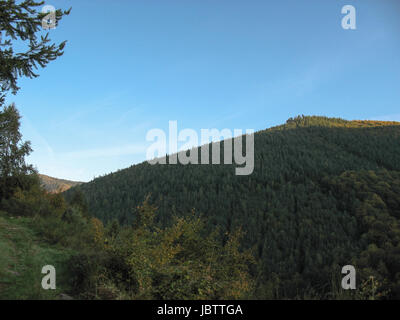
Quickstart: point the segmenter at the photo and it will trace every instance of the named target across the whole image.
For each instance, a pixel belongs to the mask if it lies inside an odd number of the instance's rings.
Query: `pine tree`
[[[25,157],[32,151],[29,142],[21,143],[20,122],[20,114],[14,105],[4,107],[5,93],[11,90],[14,94],[18,91],[17,79],[22,76],[31,78],[39,76],[33,71],[39,67],[44,67],[51,61],[62,55],[66,43],[65,41],[58,45],[51,43],[48,33],[44,36],[40,34],[42,30],[42,22],[46,15],[38,10],[45,3],[32,0],[25,0],[18,3],[14,0],[0,1],[0,109],[5,108],[0,113],[0,200],[11,195],[16,187],[22,188],[27,181],[26,176],[35,172],[32,167],[25,164]],[[69,14],[71,10],[65,11],[57,10],[54,14],[56,26],[63,16]],[[15,52],[16,43],[18,48],[27,46],[26,52]]]
[[[19,88],[17,85],[17,78],[23,76],[33,78],[38,76],[33,70],[39,67],[44,67],[50,62],[62,55],[66,42],[57,45],[51,42],[49,38],[49,34],[38,36],[42,30],[42,21],[46,15],[38,10],[44,5],[44,1],[40,2],[36,2],[32,0],[26,0],[18,3],[14,0],[7,0],[5,1],[0,1],[0,99],[4,99],[4,93],[10,90],[15,94]],[[14,49],[16,42],[26,44],[28,48],[25,52],[15,52]],[[69,14],[70,10],[64,11],[58,10],[55,12],[56,24],[65,15]]]

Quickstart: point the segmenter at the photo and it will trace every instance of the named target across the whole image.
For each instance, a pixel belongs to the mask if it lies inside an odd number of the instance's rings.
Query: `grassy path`
[[[68,291],[68,270],[64,267],[72,252],[64,249],[55,247],[39,241],[33,230],[29,226],[29,218],[19,218],[11,217],[0,211],[0,299],[59,299],[61,293]],[[42,267],[46,265],[53,265],[56,269],[56,274],[57,290],[44,290],[41,285],[42,277],[46,275],[41,274]]]

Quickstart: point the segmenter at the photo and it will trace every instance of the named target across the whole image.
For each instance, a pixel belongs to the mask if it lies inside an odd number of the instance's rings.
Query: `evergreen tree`
[[[0,200],[9,196],[17,186],[18,187],[23,188],[23,176],[31,174],[35,172],[32,166],[25,164],[25,158],[31,151],[30,142],[21,142],[22,136],[20,132],[20,115],[14,104],[0,111]]]
[[[42,20],[46,15],[38,10],[44,5],[44,1],[38,2],[31,0],[26,0],[18,3],[14,0],[8,0],[4,1],[0,1],[0,98],[4,99],[4,93],[11,89],[14,94],[19,89],[17,85],[17,77],[24,76],[31,78],[39,76],[33,70],[39,67],[45,67],[49,62],[54,60],[63,54],[63,50],[66,43],[65,41],[57,45],[51,42],[47,34],[38,36],[42,29]],[[15,52],[14,47],[17,42],[26,44],[28,48],[25,52]],[[66,11],[57,10],[55,13],[56,23],[65,15],[69,14],[70,10]]]
[[[31,0],[22,1],[18,3],[14,0],[0,1],[0,109],[5,108],[0,113],[0,200],[11,195],[16,187],[22,187],[27,180],[25,176],[34,172],[33,168],[25,164],[25,157],[32,151],[29,142],[21,143],[20,122],[20,115],[15,106],[4,107],[5,94],[10,90],[15,94],[18,90],[17,79],[22,76],[31,78],[39,76],[33,71],[39,67],[44,67],[51,61],[62,55],[66,41],[58,45],[52,43],[47,34],[41,36],[42,22],[46,15],[38,10],[44,3]],[[70,10],[66,11],[56,10],[55,15],[55,22],[59,21],[64,15],[68,15]],[[24,46],[20,44],[28,45],[26,51],[18,52],[14,50],[17,44],[19,49]]]

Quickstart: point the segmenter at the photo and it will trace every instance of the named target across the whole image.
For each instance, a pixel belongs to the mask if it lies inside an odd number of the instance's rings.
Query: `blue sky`
[[[68,40],[64,55],[41,71],[38,79],[20,79],[19,84],[22,88],[16,96],[9,95],[6,101],[16,103],[23,117],[22,130],[25,139],[31,141],[34,151],[28,159],[42,173],[61,178],[86,181],[145,160],[146,148],[152,143],[146,142],[146,133],[152,128],[163,128],[167,133],[168,121],[178,120],[178,129],[192,128],[200,132],[201,128],[261,130],[284,122],[289,118],[300,114],[333,116],[348,119],[400,120],[400,0],[279,0],[274,1],[236,0],[133,0],[53,0],[45,3],[63,9],[72,7],[72,11],[50,35],[54,41]],[[357,9],[357,30],[344,30],[341,26],[341,8],[349,3]]]

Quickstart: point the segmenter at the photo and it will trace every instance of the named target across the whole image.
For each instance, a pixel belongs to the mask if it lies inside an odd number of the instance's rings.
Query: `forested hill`
[[[151,201],[159,207],[158,216],[160,223],[168,224],[172,215],[188,215],[193,208],[207,218],[211,228],[216,225],[223,231],[232,231],[240,226],[246,233],[243,246],[253,248],[260,265],[253,272],[257,279],[259,298],[295,297],[299,291],[315,291],[322,295],[332,291],[332,279],[340,276],[341,265],[352,264],[358,268],[359,281],[375,278],[383,293],[400,299],[400,122],[350,121],[320,117],[307,117],[301,116],[288,121],[283,125],[255,133],[255,170],[250,176],[235,176],[234,165],[151,165],[145,162],[100,178],[67,191],[67,197],[78,189],[85,193],[91,213],[105,221],[116,218],[122,223],[129,224],[134,220],[135,208],[151,193]]]
[[[54,193],[63,192],[69,189],[74,186],[76,186],[82,184],[82,182],[78,182],[61,179],[59,179],[45,175],[41,174],[39,174],[39,176],[41,184],[47,192]]]

